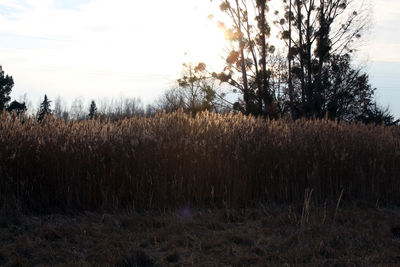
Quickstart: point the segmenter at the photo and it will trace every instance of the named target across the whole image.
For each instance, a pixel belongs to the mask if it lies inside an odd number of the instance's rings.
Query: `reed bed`
[[[237,207],[269,202],[280,203],[303,203],[305,190],[313,190],[312,201],[319,204],[336,202],[343,190],[343,202],[383,203],[393,205],[400,205],[400,128],[349,123],[342,123],[326,120],[299,120],[292,122],[281,120],[266,120],[238,114],[218,114],[205,112],[192,116],[179,111],[171,114],[160,113],[153,117],[135,117],[117,121],[65,121],[48,116],[41,124],[34,118],[17,118],[6,113],[0,114],[0,207],[3,211],[44,212],[87,210],[138,210],[165,209],[188,205],[192,206]]]

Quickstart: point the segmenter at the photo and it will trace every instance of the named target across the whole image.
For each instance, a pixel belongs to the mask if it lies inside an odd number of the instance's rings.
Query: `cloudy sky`
[[[206,19],[207,15],[214,12],[208,0],[83,0],[0,0],[0,64],[7,73],[13,76],[15,85],[12,96],[17,99],[24,94],[36,105],[45,93],[52,99],[60,95],[70,103],[74,98],[95,99],[106,97],[140,97],[146,102],[150,102],[165,89],[171,87],[178,76],[183,62],[188,61],[202,61],[210,63],[217,69],[220,64],[224,39],[213,21]],[[359,60],[370,74],[373,85],[378,88],[377,94],[380,102],[384,105],[389,105],[396,116],[400,118],[400,89],[398,84],[400,75],[400,6],[400,0],[369,0],[373,7],[373,15],[370,20],[374,26],[364,44],[360,49]]]

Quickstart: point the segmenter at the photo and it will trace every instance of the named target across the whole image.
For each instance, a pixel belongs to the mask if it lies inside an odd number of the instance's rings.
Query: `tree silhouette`
[[[368,27],[368,12],[355,9],[359,8],[351,5],[354,1],[342,0],[292,0],[290,1],[283,1],[285,9],[283,15],[276,20],[275,24],[281,26],[281,37],[285,44],[288,51],[289,65],[288,73],[296,79],[291,86],[296,85],[298,91],[301,98],[297,103],[297,107],[292,103],[292,109],[296,109],[298,117],[304,116],[316,118],[325,116],[324,101],[328,89],[324,81],[327,69],[331,69],[329,65],[341,64],[345,60],[351,59],[356,43],[355,41],[363,34]],[[333,60],[340,60],[335,64]],[[275,14],[279,16],[278,10]],[[329,76],[335,73],[328,73]]]
[[[15,112],[17,115],[21,114],[26,111],[27,108],[26,107],[25,102],[21,103],[17,101],[12,101],[8,107],[7,106],[7,111],[11,113]]]
[[[10,100],[10,96],[9,96],[14,85],[14,82],[12,77],[8,75],[5,75],[3,70],[1,65],[0,68],[0,113],[6,106],[6,105]]]
[[[40,109],[38,119],[39,122],[43,122],[42,121],[46,115],[51,114],[51,112],[50,105],[51,101],[49,101],[46,94],[45,93],[44,99],[40,106]]]
[[[368,123],[383,124],[391,126],[393,125],[397,125],[400,123],[400,119],[396,120],[392,114],[390,113],[389,108],[383,108],[375,103],[369,107],[366,112],[363,113],[358,119],[358,120],[368,124]]]
[[[182,108],[184,111],[195,113],[206,110],[217,112],[223,110],[226,106],[227,100],[225,100],[225,93],[216,89],[215,80],[206,68],[206,64],[201,62],[196,64],[190,62],[182,64],[182,73],[179,79],[177,79],[177,87],[168,90],[158,99],[157,104],[158,108],[167,112],[171,112]]]
[[[214,73],[214,77],[225,83],[229,84],[242,94],[243,99],[236,102],[234,106],[237,109],[247,114],[270,116],[275,116],[274,94],[270,82],[271,74],[268,64],[268,56],[275,51],[275,47],[268,43],[270,35],[270,26],[267,17],[269,0],[259,0],[255,1],[243,0],[220,0],[220,10],[225,13],[230,20],[229,24],[219,23],[219,27],[224,30],[226,38],[230,41],[232,48],[226,56],[226,65],[221,73]],[[254,17],[250,17],[252,12],[254,6]]]
[[[275,15],[269,13],[268,0],[219,0],[221,10],[228,19],[228,23],[218,22],[218,26],[224,31],[226,39],[230,40],[230,49],[225,58],[226,63],[222,72],[213,74],[214,78],[233,87],[235,92],[239,92],[242,97],[232,107],[244,113],[272,117],[286,116],[294,119],[302,117],[313,118],[322,118],[328,113],[329,117],[349,121],[363,118],[374,113],[370,111],[375,104],[374,93],[375,89],[369,84],[369,75],[351,64],[356,45],[355,40],[359,39],[368,27],[368,12],[355,6],[355,2],[346,0],[283,0],[284,13],[275,10]],[[271,30],[271,21],[279,28],[283,45],[279,51],[268,42]]]
[[[97,109],[96,104],[94,100],[92,100],[91,103],[89,111],[89,115],[88,115],[90,120],[92,120],[96,118],[97,116]]]

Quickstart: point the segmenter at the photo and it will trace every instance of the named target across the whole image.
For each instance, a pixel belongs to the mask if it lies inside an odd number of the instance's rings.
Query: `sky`
[[[139,97],[146,103],[150,103],[166,89],[171,88],[180,74],[183,61],[203,61],[216,70],[221,69],[224,43],[223,35],[218,28],[215,21],[207,19],[207,15],[216,11],[209,0],[112,0],[0,0],[0,63],[6,73],[13,76],[15,84],[12,94],[14,100],[25,94],[36,107],[45,93],[51,100],[61,95],[69,104],[76,98],[90,99],[130,97]],[[389,105],[396,117],[400,117],[400,89],[398,84],[400,75],[400,38],[399,30],[400,20],[400,0],[366,0],[373,6],[372,27],[358,54],[358,60],[370,75],[372,85],[377,88],[378,101],[385,106]]]

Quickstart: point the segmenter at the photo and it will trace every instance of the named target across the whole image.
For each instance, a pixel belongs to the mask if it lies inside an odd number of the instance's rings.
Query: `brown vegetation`
[[[400,238],[392,233],[395,226],[400,226],[400,215],[399,211],[378,208],[361,210],[351,208],[338,210],[318,208],[311,208],[307,214],[285,207],[270,206],[266,208],[248,209],[195,210],[188,207],[165,213],[154,212],[141,214],[98,214],[88,213],[77,216],[53,215],[49,216],[8,218],[0,220],[0,265],[11,266],[400,266]]]
[[[41,124],[32,118],[19,119],[4,113],[0,116],[0,202],[2,211],[43,212],[87,210],[143,210],[172,208],[187,204],[198,207],[235,207],[255,205],[268,202],[283,203],[302,203],[307,189],[313,190],[311,201],[318,204],[335,204],[343,189],[343,202],[381,203],[400,205],[400,128],[359,124],[338,123],[326,120],[299,120],[292,122],[281,120],[266,120],[249,116],[228,114],[224,115],[205,112],[193,116],[178,112],[170,114],[161,113],[151,118],[135,117],[118,121],[65,121],[47,116]]]

